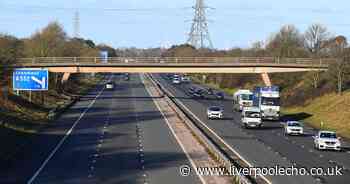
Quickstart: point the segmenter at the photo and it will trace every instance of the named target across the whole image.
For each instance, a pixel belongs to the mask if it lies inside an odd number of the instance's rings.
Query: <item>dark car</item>
[[[208,88],[207,91],[208,96],[209,95],[213,95],[214,93],[213,89],[212,88]]]
[[[129,74],[125,74],[124,77],[125,82],[126,81],[130,80]]]
[[[224,93],[222,92],[217,92],[215,95],[216,98],[220,100],[224,99],[225,97]]]
[[[196,89],[193,94],[194,97],[199,98],[205,98],[204,91],[203,89]]]
[[[195,87],[191,87],[188,89],[188,93],[191,95],[193,95],[195,93],[196,89]]]

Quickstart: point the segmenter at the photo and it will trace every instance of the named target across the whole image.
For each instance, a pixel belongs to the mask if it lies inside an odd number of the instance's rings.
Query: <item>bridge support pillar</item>
[[[272,86],[272,84],[269,76],[268,73],[261,73],[261,76],[266,86]]]
[[[61,81],[61,83],[64,83],[68,81],[70,76],[70,73],[64,73],[63,77]]]

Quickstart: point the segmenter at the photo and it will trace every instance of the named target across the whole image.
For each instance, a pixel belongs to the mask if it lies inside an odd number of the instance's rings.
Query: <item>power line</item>
[[[206,10],[210,7],[206,7],[204,3],[204,0],[196,0],[196,4],[194,8],[195,12],[195,14],[191,28],[191,31],[188,38],[187,42],[197,48],[208,48],[212,49],[213,47],[212,41],[211,41],[210,37],[206,15]]]

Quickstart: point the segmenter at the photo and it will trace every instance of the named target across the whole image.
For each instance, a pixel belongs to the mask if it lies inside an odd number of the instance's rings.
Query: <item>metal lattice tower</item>
[[[208,48],[212,49],[213,47],[212,40],[211,42],[209,31],[208,29],[208,25],[206,17],[206,9],[209,8],[205,6],[204,1],[205,0],[196,0],[196,4],[195,7],[193,7],[195,11],[195,15],[193,21],[190,34],[189,33],[189,38],[186,42],[197,48]]]
[[[79,38],[80,36],[80,18],[79,13],[80,12],[76,11],[74,17],[74,22],[73,20],[74,24],[74,36],[75,38]]]

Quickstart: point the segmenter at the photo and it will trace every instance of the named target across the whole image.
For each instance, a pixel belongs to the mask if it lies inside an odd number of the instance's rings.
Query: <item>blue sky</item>
[[[134,46],[143,48],[163,46],[184,43],[187,39],[187,35],[190,29],[193,12],[191,8],[196,0],[175,0],[171,1],[159,0],[98,0],[38,0],[34,1],[28,0],[0,0],[0,32],[14,35],[21,38],[29,36],[46,25],[51,21],[57,21],[63,25],[65,30],[69,35],[73,35],[73,20],[75,9],[80,11],[80,35],[85,38],[89,38],[99,43],[105,43],[117,47],[129,47]],[[350,13],[347,9],[350,5],[350,1],[342,0],[333,1],[327,0],[295,0],[291,1],[277,0],[207,0],[206,4],[216,9],[208,11],[209,29],[215,48],[249,47],[254,41],[265,40],[274,32],[278,31],[281,26],[287,24],[294,24],[302,33],[311,23],[320,23],[326,25],[334,35],[340,34],[350,38],[350,24],[348,20]]]

